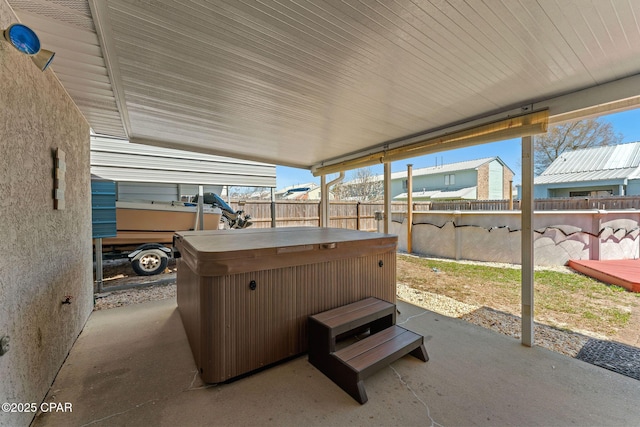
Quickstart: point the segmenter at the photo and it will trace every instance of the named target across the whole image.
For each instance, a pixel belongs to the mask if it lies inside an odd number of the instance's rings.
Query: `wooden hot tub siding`
[[[197,275],[183,258],[178,260],[178,305],[193,354],[204,381],[212,383],[222,382],[307,351],[307,326],[308,316],[371,296],[396,303],[396,269],[395,236],[388,236],[385,252],[369,253],[371,248],[364,240],[356,256],[324,261],[321,255],[330,251],[316,251],[316,259],[313,263],[214,276]],[[251,280],[256,282],[255,290],[250,289]]]

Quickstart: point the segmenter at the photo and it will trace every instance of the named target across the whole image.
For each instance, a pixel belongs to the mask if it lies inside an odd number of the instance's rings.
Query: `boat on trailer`
[[[122,250],[133,249],[144,243],[152,242],[167,245],[172,244],[173,235],[177,231],[185,231],[197,229],[197,204],[184,202],[130,201],[116,201],[116,225],[117,237],[103,238],[103,247],[114,247]],[[214,230],[220,228],[222,213],[222,209],[209,205],[204,205],[204,230]]]
[[[131,201],[116,201],[116,236],[102,238],[102,252],[112,257],[128,257],[135,272],[139,275],[154,275],[162,272],[167,266],[175,233],[185,231],[247,228],[252,225],[251,217],[241,210],[236,211],[215,193],[204,193],[203,198],[202,222],[199,216],[197,199],[193,202]]]
[[[197,203],[177,202],[137,201],[116,201],[116,236],[102,238],[102,252],[113,257],[128,257],[135,272],[139,275],[145,276],[158,274],[165,270],[170,256],[174,233],[178,231],[186,231],[200,229]],[[212,205],[203,204],[203,230],[216,230],[223,226],[221,209]]]

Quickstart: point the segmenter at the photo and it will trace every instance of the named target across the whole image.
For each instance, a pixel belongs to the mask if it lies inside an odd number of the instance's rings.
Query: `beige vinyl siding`
[[[181,184],[219,186],[226,185],[256,187],[275,187],[275,166],[270,164],[209,155],[199,153],[131,143],[125,140],[93,135],[91,139],[91,173],[100,177],[118,182]]]

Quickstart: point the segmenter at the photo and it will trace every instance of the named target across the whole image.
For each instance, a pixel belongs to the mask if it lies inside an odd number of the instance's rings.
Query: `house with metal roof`
[[[320,188],[316,183],[310,182],[306,183],[288,186],[284,188],[276,190],[274,194],[276,199],[296,200],[300,200],[319,199],[320,193]]]
[[[560,156],[540,175],[534,179],[534,198],[573,197],[585,197],[633,195],[640,195],[640,141],[612,146],[597,147],[565,152]]]
[[[412,196],[415,201],[426,200],[492,200],[505,199],[509,197],[509,188],[515,173],[497,156],[416,169],[413,171]],[[391,189],[393,200],[407,200],[407,171],[391,173]]]

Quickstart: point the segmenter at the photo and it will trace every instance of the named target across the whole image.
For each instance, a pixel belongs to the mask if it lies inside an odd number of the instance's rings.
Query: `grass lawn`
[[[579,332],[589,331],[609,338],[614,338],[627,328],[632,327],[632,318],[637,320],[640,315],[640,294],[629,292],[619,286],[611,286],[577,273],[568,273],[553,271],[536,271],[534,277],[534,315],[535,321],[559,328]],[[521,312],[520,269],[468,264],[398,255],[397,262],[397,281],[418,289],[446,296],[468,304],[488,307],[519,316]]]

